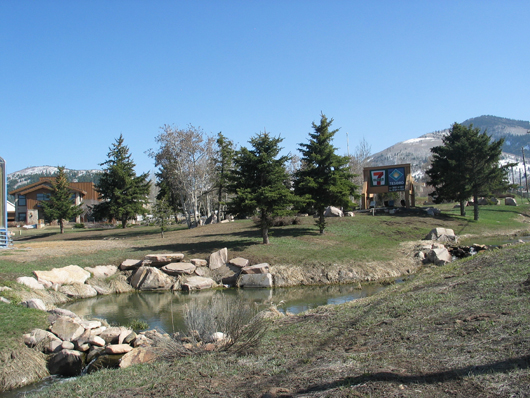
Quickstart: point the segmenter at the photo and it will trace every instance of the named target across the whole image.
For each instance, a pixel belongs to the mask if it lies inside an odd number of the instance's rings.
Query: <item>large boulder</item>
[[[22,305],[28,308],[38,309],[39,310],[46,311],[46,307],[44,303],[41,299],[37,298],[32,298],[34,299],[30,299],[20,303],[22,304]]]
[[[48,369],[51,374],[58,374],[64,376],[70,377],[80,375],[84,365],[84,354],[78,351],[63,349],[59,353],[55,354],[48,362]]]
[[[97,296],[98,292],[95,288],[91,286],[86,284],[75,283],[70,285],[62,285],[59,289],[60,292],[66,295],[71,298],[76,299],[86,298],[93,297]]]
[[[517,206],[517,202],[516,202],[515,198],[507,197],[505,199],[505,205],[510,206]]]
[[[237,257],[232,259],[228,262],[229,264],[239,268],[244,268],[250,266],[250,261],[247,259],[241,257]]]
[[[456,243],[458,239],[453,230],[446,228],[433,228],[427,235],[423,240],[430,240],[447,243]]]
[[[267,263],[262,263],[246,267],[241,270],[242,274],[265,274],[269,273],[269,264]]]
[[[203,259],[191,259],[190,262],[197,267],[206,267],[208,264],[207,260]]]
[[[135,270],[142,266],[142,265],[146,265],[148,264],[144,264],[144,260],[128,259],[126,259],[120,264],[119,269],[123,271],[128,270]]]
[[[106,346],[105,351],[106,354],[124,354],[133,350],[132,346],[128,344],[112,344],[114,345],[110,345]]]
[[[87,271],[76,265],[70,265],[65,267],[59,268],[55,268],[49,271],[33,271],[34,274],[39,282],[44,284],[47,283],[52,285],[57,284],[61,285],[65,284],[69,284],[78,283],[83,284],[89,278],[91,274]]]
[[[148,347],[137,347],[125,354],[121,359],[119,366],[121,368],[126,368],[132,365],[144,363],[148,363],[153,361],[158,357],[157,353],[154,348]]]
[[[336,207],[332,206],[328,206],[325,210],[324,212],[324,216],[327,217],[342,217],[344,216],[343,211]]]
[[[33,329],[31,332],[23,335],[24,341],[25,344],[32,347],[41,343],[54,341],[63,343],[59,338],[52,333],[48,331],[41,329]]]
[[[94,278],[106,278],[113,275],[117,272],[118,268],[114,265],[98,265],[100,266],[92,267],[85,267],[84,269],[89,272],[91,273]]]
[[[174,283],[174,282],[168,275],[156,268],[152,267],[141,266],[135,273],[131,279],[131,286],[136,289],[141,290],[170,290]]]
[[[209,268],[213,270],[213,269],[217,269],[223,266],[225,266],[228,260],[228,253],[227,248],[223,248],[223,249],[211,254],[209,260]]]
[[[146,255],[144,259],[151,262],[152,267],[160,267],[167,264],[182,261],[184,258],[184,254],[180,253],[169,253],[167,254],[154,254]]]
[[[170,275],[176,276],[184,274],[188,275],[193,274],[196,269],[196,266],[191,263],[186,263],[183,262],[179,263],[172,263],[165,265],[160,270]]]
[[[107,344],[119,344],[119,337],[125,333],[130,333],[133,331],[132,330],[122,326],[123,327],[112,327],[108,328],[101,333],[100,336]]]
[[[188,278],[182,285],[182,289],[189,291],[196,290],[200,290],[215,287],[216,285],[215,281],[210,278],[201,277],[197,276],[193,276]]]
[[[64,341],[72,341],[76,340],[85,332],[85,328],[81,325],[77,319],[66,316],[60,316],[50,327],[51,332]]]
[[[265,274],[242,274],[239,280],[239,286],[249,288],[268,288],[273,287],[273,279],[271,273]]]
[[[30,289],[39,290],[45,289],[45,286],[32,277],[17,277],[16,282],[24,285],[30,288]]]
[[[428,261],[436,265],[444,265],[448,263],[452,262],[452,257],[448,250],[445,248],[435,248],[430,251],[427,255]]]

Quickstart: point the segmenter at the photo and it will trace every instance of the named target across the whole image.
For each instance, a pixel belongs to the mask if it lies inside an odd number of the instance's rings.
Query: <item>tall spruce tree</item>
[[[82,214],[84,210],[81,208],[82,204],[76,205],[72,198],[73,193],[69,186],[69,183],[66,175],[64,166],[58,166],[58,171],[55,180],[52,184],[52,192],[49,201],[41,201],[40,204],[46,218],[50,220],[57,220],[60,227],[60,233],[64,234],[64,223]]]
[[[428,184],[435,188],[434,195],[439,203],[444,200],[455,200],[461,203],[461,215],[465,215],[464,202],[472,196],[474,205],[474,220],[479,220],[478,197],[490,194],[493,190],[506,187],[507,168],[499,165],[504,139],[496,141],[491,141],[491,137],[485,131],[481,133],[479,128],[454,123],[448,135],[443,138],[443,145],[431,148],[433,156],[431,167],[426,173],[430,179]]]
[[[222,196],[225,191],[226,193],[228,182],[228,177],[233,164],[234,152],[234,145],[232,141],[228,139],[219,131],[217,141],[217,149],[214,161],[216,174],[217,206],[217,216],[219,221],[221,221],[221,207],[223,203]]]
[[[127,227],[127,221],[138,215],[146,214],[148,210],[144,207],[148,202],[148,197],[150,189],[149,175],[146,173],[137,176],[134,170],[135,165],[129,153],[129,148],[124,144],[124,140],[122,134],[109,149],[108,160],[99,165],[106,166],[99,181],[95,186],[96,190],[100,195],[102,202],[94,206],[94,216],[99,219],[106,218],[110,220],[114,219],[121,222],[123,228]]]
[[[353,182],[354,174],[350,173],[349,158],[345,156],[340,156],[335,153],[336,149],[332,144],[332,140],[338,129],[330,130],[333,119],[328,120],[325,115],[321,114],[320,124],[311,123],[315,132],[309,133],[309,143],[300,143],[301,161],[302,166],[295,174],[295,192],[318,212],[318,218],[316,222],[321,234],[325,232],[326,222],[324,215],[327,206],[348,207],[352,205],[351,197],[355,195],[357,187]]]
[[[265,132],[257,135],[250,140],[251,150],[244,147],[237,151],[234,160],[234,167],[231,172],[229,190],[236,195],[229,204],[231,212],[248,215],[253,215],[257,213],[264,244],[269,244],[269,229],[272,225],[274,217],[292,214],[291,205],[296,202],[296,198],[289,188],[289,178],[286,168],[286,162],[290,160],[288,156],[278,156],[281,150],[279,145],[283,139],[279,138],[274,138]]]

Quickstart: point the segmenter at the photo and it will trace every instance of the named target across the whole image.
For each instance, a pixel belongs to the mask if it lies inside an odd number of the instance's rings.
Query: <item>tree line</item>
[[[93,207],[93,215],[98,219],[117,220],[125,228],[129,219],[152,212],[159,223],[163,234],[169,217],[184,214],[188,228],[199,226],[201,214],[220,220],[228,214],[256,218],[265,244],[269,243],[269,230],[275,218],[305,212],[317,215],[316,224],[322,234],[326,229],[325,209],[330,205],[350,210],[356,207],[355,199],[362,181],[361,170],[369,164],[370,148],[364,139],[352,156],[339,156],[332,140],[339,129],[331,129],[333,121],[321,113],[319,123],[314,122],[306,142],[299,144],[299,155],[282,155],[281,137],[275,137],[266,131],[257,134],[249,140],[249,145],[238,148],[220,132],[216,139],[205,134],[201,129],[190,125],[183,129],[164,124],[155,140],[159,147],[147,151],[157,167],[155,186],[158,192],[154,206],[148,210],[149,193],[152,188],[148,173],[137,176],[134,170],[135,165],[121,135],[110,147],[101,177],[96,186],[102,201]],[[450,200],[463,201],[472,196],[477,200],[478,195],[506,187],[506,168],[499,165],[502,141],[492,142],[486,133],[455,123],[449,135],[443,138],[444,145],[432,149],[433,162],[427,173],[430,178],[429,184],[435,187],[435,196],[437,201]],[[475,219],[478,219],[478,207],[475,207]],[[55,186],[60,187],[58,179]]]

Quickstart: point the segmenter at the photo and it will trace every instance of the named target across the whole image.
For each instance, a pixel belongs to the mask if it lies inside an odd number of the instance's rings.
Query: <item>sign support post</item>
[[[7,193],[6,170],[4,158],[0,157],[0,249],[8,247],[9,239],[8,240],[7,217]]]

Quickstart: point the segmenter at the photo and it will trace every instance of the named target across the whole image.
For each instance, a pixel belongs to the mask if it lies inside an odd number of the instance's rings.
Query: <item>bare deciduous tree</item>
[[[214,169],[212,162],[215,139],[205,135],[202,129],[190,125],[185,129],[180,129],[165,124],[161,129],[162,131],[154,140],[160,145],[157,151],[150,150],[149,155],[155,159],[155,164],[159,169],[158,177],[179,200],[189,227],[198,225],[200,198],[212,190],[214,183]]]

